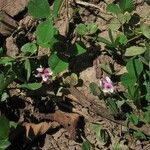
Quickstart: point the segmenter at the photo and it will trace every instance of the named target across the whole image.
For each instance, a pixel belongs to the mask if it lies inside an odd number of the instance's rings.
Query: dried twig
[[[104,10],[98,6],[94,4],[86,2],[81,1],[79,0],[75,0],[75,3],[79,5],[82,5],[86,7],[92,7],[97,9],[102,13],[108,15],[110,15],[110,13],[108,13],[104,12]]]
[[[139,128],[131,124],[129,124],[127,125],[126,121],[119,120],[115,120],[113,115],[110,110],[107,109],[99,105],[99,103],[95,102],[97,101],[92,100],[87,97],[81,92],[75,88],[74,87],[70,87],[72,88],[69,88],[70,93],[76,97],[79,101],[82,106],[90,108],[88,109],[101,117],[106,119],[115,123],[123,126],[127,126],[129,129],[138,130],[142,131],[143,132],[147,135],[150,135],[150,130],[149,125],[146,124]]]

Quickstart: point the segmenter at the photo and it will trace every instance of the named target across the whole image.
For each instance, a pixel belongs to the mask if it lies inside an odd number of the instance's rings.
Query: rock
[[[0,25],[0,32],[3,36],[7,36],[11,34],[16,28],[17,30],[18,25],[17,22],[6,13],[2,11],[0,11],[0,20],[1,18],[0,22],[1,20]]]
[[[6,41],[6,50],[7,48],[6,54],[11,57],[14,57],[18,54],[19,50],[15,42],[15,39],[11,36],[7,38]]]

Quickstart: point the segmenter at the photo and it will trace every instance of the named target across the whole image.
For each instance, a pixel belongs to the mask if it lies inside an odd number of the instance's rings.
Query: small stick
[[[81,1],[79,0],[75,0],[75,3],[81,5],[88,7],[93,7],[99,10],[100,10],[100,12],[107,15],[112,15],[109,13],[107,13],[102,10],[103,9],[98,6],[97,5],[86,2]]]
[[[150,129],[148,124],[146,124],[139,128],[131,124],[127,124],[126,121],[119,120],[115,120],[113,115],[110,110],[107,109],[101,106],[94,100],[92,100],[86,97],[84,94],[74,87],[72,87],[68,89],[72,95],[74,95],[79,101],[83,107],[88,107],[91,112],[93,112],[99,116],[115,123],[120,125],[128,127],[130,129],[139,131],[137,130],[139,130],[143,132],[147,135],[150,135]]]

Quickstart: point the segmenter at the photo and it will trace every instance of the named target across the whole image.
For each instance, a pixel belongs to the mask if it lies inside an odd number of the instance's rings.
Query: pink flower
[[[106,77],[100,80],[100,87],[101,87],[103,92],[106,93],[113,93],[114,91],[114,86],[111,80],[107,75]]]
[[[34,76],[37,77],[41,77],[42,78],[42,82],[49,83],[51,81],[53,72],[52,71],[50,68],[43,68],[41,65],[40,68],[35,69],[38,71],[38,74]]]

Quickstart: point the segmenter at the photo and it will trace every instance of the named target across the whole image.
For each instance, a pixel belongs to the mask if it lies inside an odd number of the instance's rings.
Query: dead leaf
[[[30,123],[25,122],[24,124],[23,122],[23,125],[26,129],[26,137],[33,139],[33,137],[45,134],[48,130],[50,127],[51,129],[51,123],[46,122],[42,122],[38,124]]]

